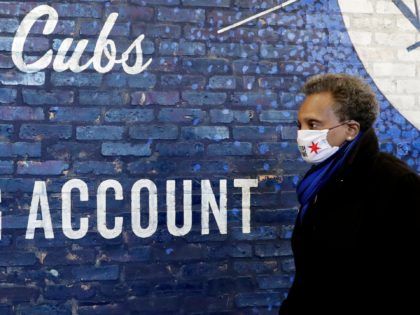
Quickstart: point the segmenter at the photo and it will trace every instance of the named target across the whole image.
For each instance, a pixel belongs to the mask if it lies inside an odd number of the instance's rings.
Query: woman
[[[298,112],[299,127],[297,141],[303,159],[313,165],[299,184],[297,190],[301,205],[292,236],[292,242],[296,271],[293,284],[279,311],[279,315],[304,314],[380,314],[384,312],[391,314],[420,314],[420,271],[420,177],[404,162],[387,153],[380,152],[377,137],[372,126],[378,116],[379,108],[373,92],[360,78],[343,74],[325,74],[310,78],[303,87],[306,97]]]

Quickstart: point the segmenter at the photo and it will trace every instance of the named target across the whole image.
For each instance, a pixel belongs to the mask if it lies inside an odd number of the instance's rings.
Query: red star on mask
[[[318,152],[318,150],[322,149],[318,147],[318,143],[316,143],[312,142],[312,145],[308,147],[311,149],[311,153],[314,152],[317,154]]]

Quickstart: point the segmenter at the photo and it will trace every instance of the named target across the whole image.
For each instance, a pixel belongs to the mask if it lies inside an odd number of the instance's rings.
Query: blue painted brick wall
[[[64,37],[91,39],[87,51],[91,53],[103,23],[110,13],[118,11],[119,17],[111,35],[120,53],[141,33],[146,34],[142,45],[145,59],[154,58],[146,72],[134,76],[126,74],[120,65],[103,75],[90,68],[83,73],[55,72],[52,67],[37,73],[22,73],[14,67],[10,54],[12,39],[21,20],[28,11],[45,2],[1,1],[0,6],[0,176],[2,223],[2,238],[0,242],[0,314],[276,314],[292,282],[294,271],[290,240],[298,205],[294,188],[308,168],[297,151],[295,119],[303,96],[299,90],[306,78],[317,73],[342,72],[361,75],[372,85],[380,102],[382,112],[375,126],[381,142],[381,149],[398,156],[420,173],[419,132],[400,115],[377,89],[358,58],[347,35],[336,1],[318,0],[301,1],[279,12],[258,19],[222,34],[216,34],[217,30],[277,4],[278,0],[176,0],[82,1],[48,1],[59,13],[60,20],[53,36],[42,36],[42,25],[35,26],[26,57],[30,61],[50,47],[57,49]],[[129,191],[132,183],[139,178],[150,178],[157,184],[159,193],[159,226],[154,236],[143,239],[136,237],[130,230]],[[166,228],[165,183],[166,179],[193,179],[193,230],[184,237],[171,236]],[[209,235],[201,235],[199,183],[200,179],[211,179],[216,191],[219,179],[228,179],[228,235],[221,235],[212,221]],[[61,186],[71,178],[82,178],[89,186],[90,198],[88,202],[74,204],[74,216],[90,215],[88,235],[79,240],[69,240],[61,232]],[[95,209],[95,190],[99,182],[110,178],[118,180],[124,187],[124,201],[116,201],[108,196],[108,206],[112,213],[124,217],[123,234],[114,239],[104,239],[96,232]],[[33,241],[24,238],[34,180],[46,180],[55,236],[53,240],[45,239],[42,232],[37,232]],[[251,234],[243,234],[241,228],[241,197],[239,189],[233,187],[233,178],[259,178],[259,188],[251,190]],[[181,211],[182,195],[178,189],[177,206]]]

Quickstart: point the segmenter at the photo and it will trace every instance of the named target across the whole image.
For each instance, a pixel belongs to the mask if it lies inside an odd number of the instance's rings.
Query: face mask
[[[344,122],[344,123],[328,129],[318,130],[298,130],[297,139],[298,147],[303,159],[307,162],[312,164],[316,164],[321,162],[325,160],[331,156],[339,150],[340,146],[332,146],[328,143],[327,139],[327,135],[330,129],[331,130],[348,122]]]

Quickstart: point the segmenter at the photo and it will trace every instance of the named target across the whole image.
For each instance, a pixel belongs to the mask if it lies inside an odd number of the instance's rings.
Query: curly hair
[[[379,114],[379,106],[374,93],[368,84],[359,77],[341,73],[339,74],[328,73],[326,74],[321,74],[310,77],[305,83],[302,88],[302,92],[307,96],[317,93],[326,92],[330,92],[334,100],[333,109],[335,113],[341,121],[348,120],[354,120],[359,122],[361,130],[366,130],[372,126]]]

